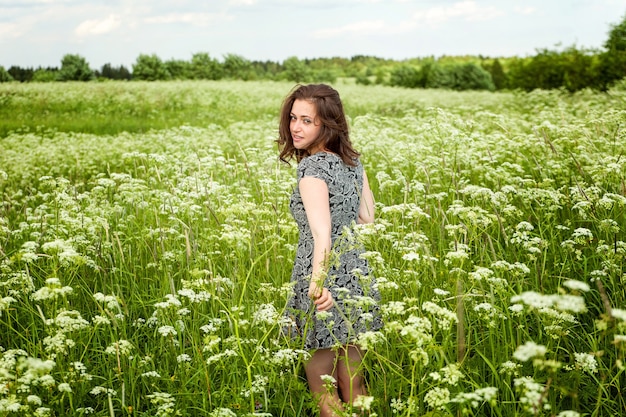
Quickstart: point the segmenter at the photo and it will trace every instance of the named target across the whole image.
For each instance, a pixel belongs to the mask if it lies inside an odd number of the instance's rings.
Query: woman
[[[341,400],[351,404],[355,398],[366,393],[361,368],[362,353],[354,343],[361,332],[380,329],[382,325],[376,303],[379,298],[373,277],[368,276],[368,262],[359,256],[364,252],[345,231],[357,223],[372,223],[374,219],[374,201],[365,172],[349,139],[348,128],[339,93],[323,83],[296,87],[284,101],[280,117],[279,136],[280,159],[288,163],[294,156],[298,163],[297,174],[298,184],[291,197],[290,208],[299,229],[299,240],[291,280],[295,283],[294,292],[288,301],[286,313],[294,325],[287,330],[292,336],[303,338],[305,348],[312,351],[310,360],[304,365],[309,386],[318,401],[321,417],[331,416],[342,409]],[[327,376],[332,376],[336,382],[329,387]]]

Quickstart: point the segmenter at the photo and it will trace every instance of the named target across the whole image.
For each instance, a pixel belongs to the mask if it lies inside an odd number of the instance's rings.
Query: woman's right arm
[[[374,207],[374,197],[369,185],[366,173],[363,170],[363,185],[359,210],[358,215],[358,223],[362,224],[369,223],[373,223],[375,218]]]

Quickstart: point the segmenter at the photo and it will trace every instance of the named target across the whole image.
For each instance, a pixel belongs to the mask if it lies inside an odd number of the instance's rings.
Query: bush
[[[424,85],[428,88],[442,88],[460,91],[469,90],[487,90],[494,91],[495,87],[489,72],[474,63],[467,63],[458,65],[444,65],[434,64],[423,67],[423,73]]]
[[[583,50],[579,50],[572,46],[563,51],[558,51],[543,49],[531,58],[523,60],[519,59],[512,62],[509,71],[509,87],[530,91],[536,89],[557,89],[564,88],[571,92],[594,86],[599,84],[598,69],[593,55]]]
[[[311,78],[311,70],[307,67],[305,63],[294,56],[286,59],[283,64],[284,70],[284,75],[287,80],[295,82],[305,82]]]
[[[141,54],[137,59],[136,63],[133,66],[133,79],[150,81],[163,80],[167,80],[171,78],[171,75],[162,61],[156,54],[150,55]]]
[[[504,89],[508,87],[508,78],[499,60],[495,59],[491,64],[483,64],[483,68],[490,73],[495,89],[498,90]]]
[[[59,81],[88,81],[94,78],[94,74],[85,58],[81,57],[80,55],[70,54],[66,54],[62,59],[62,65],[57,77]]]
[[[191,62],[191,79],[202,79],[217,80],[223,78],[223,68],[217,60],[210,57],[208,53],[201,52],[193,55]]]
[[[2,66],[0,66],[0,82],[9,82],[14,80],[13,78],[6,69]]]
[[[411,88],[423,87],[423,85],[420,85],[421,75],[419,70],[413,66],[408,64],[405,64],[393,69],[390,74],[389,84],[392,86]]]
[[[32,81],[37,82],[50,82],[57,81],[58,77],[58,70],[40,68],[34,71],[32,78]]]

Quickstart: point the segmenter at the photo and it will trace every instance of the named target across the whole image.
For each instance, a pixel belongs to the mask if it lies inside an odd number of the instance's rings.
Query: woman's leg
[[[351,404],[358,395],[367,395],[363,376],[361,366],[363,354],[357,346],[351,345],[347,345],[340,349],[337,367],[337,377],[339,389],[341,393],[341,397],[345,403]]]
[[[336,386],[329,391],[327,384],[320,378],[324,375],[329,375],[337,380],[336,365],[336,359],[337,353],[330,349],[319,349],[314,352],[305,366],[305,370],[310,390],[318,402],[320,410],[320,417],[328,417],[337,416],[343,410],[338,395]]]

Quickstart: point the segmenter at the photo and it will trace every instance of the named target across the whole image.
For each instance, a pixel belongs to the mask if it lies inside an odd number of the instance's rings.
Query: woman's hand
[[[317,310],[320,311],[327,311],[331,309],[334,304],[334,300],[330,291],[326,287],[320,288],[317,283],[312,282],[309,287],[309,291],[308,295],[312,298]]]

